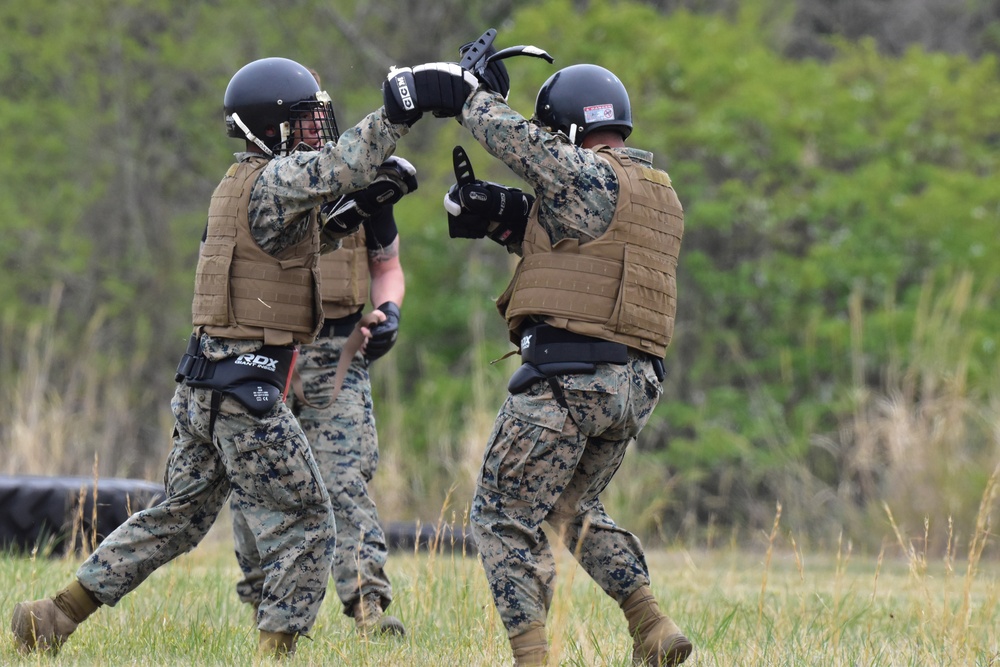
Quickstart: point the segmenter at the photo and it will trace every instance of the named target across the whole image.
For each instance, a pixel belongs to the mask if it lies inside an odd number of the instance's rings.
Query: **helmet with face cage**
[[[306,132],[318,133],[321,143],[336,141],[339,135],[329,95],[320,89],[316,79],[309,69],[291,59],[271,57],[254,61],[241,68],[230,80],[224,96],[224,111],[228,136],[246,139],[254,143],[265,153],[272,156],[290,153],[302,142]]]

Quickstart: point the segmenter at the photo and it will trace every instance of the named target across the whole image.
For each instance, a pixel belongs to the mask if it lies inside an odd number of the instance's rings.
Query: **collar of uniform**
[[[649,151],[631,147],[620,147],[612,149],[612,150],[624,152],[630,158],[643,166],[652,167],[653,153]]]
[[[261,153],[247,151],[240,152],[234,153],[234,157],[237,162],[242,162],[256,157],[259,158],[268,159],[268,156]]]

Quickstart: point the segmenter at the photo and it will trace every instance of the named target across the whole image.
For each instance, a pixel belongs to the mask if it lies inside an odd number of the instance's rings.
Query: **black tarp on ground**
[[[477,555],[477,548],[468,526],[448,524],[437,525],[412,522],[390,522],[384,529],[388,549],[392,551],[436,551],[473,556]]]

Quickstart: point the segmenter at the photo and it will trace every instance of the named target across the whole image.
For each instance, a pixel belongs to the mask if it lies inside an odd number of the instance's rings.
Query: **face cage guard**
[[[331,99],[325,91],[317,91],[315,100],[303,100],[294,104],[290,108],[290,121],[281,124],[281,142],[274,147],[275,154],[287,155],[297,150],[316,150],[316,148],[303,141],[304,131],[302,127],[303,121],[308,121],[311,125],[310,132],[318,132],[321,144],[338,141],[339,134]]]

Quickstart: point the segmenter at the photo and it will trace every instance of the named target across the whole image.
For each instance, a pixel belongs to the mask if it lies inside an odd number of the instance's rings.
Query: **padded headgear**
[[[331,101],[327,94],[321,90],[314,75],[302,65],[286,58],[272,57],[254,61],[241,68],[230,80],[224,96],[224,110],[228,136],[251,140],[272,156],[294,150],[291,142],[296,121],[308,118],[319,125],[323,141],[336,141],[338,134]]]
[[[553,131],[564,133],[575,145],[580,145],[587,134],[599,128],[615,129],[626,139],[632,131],[631,109],[628,94],[622,82],[610,71],[600,66],[589,64],[578,64],[561,69],[550,77],[539,90],[535,105],[535,118]]]

